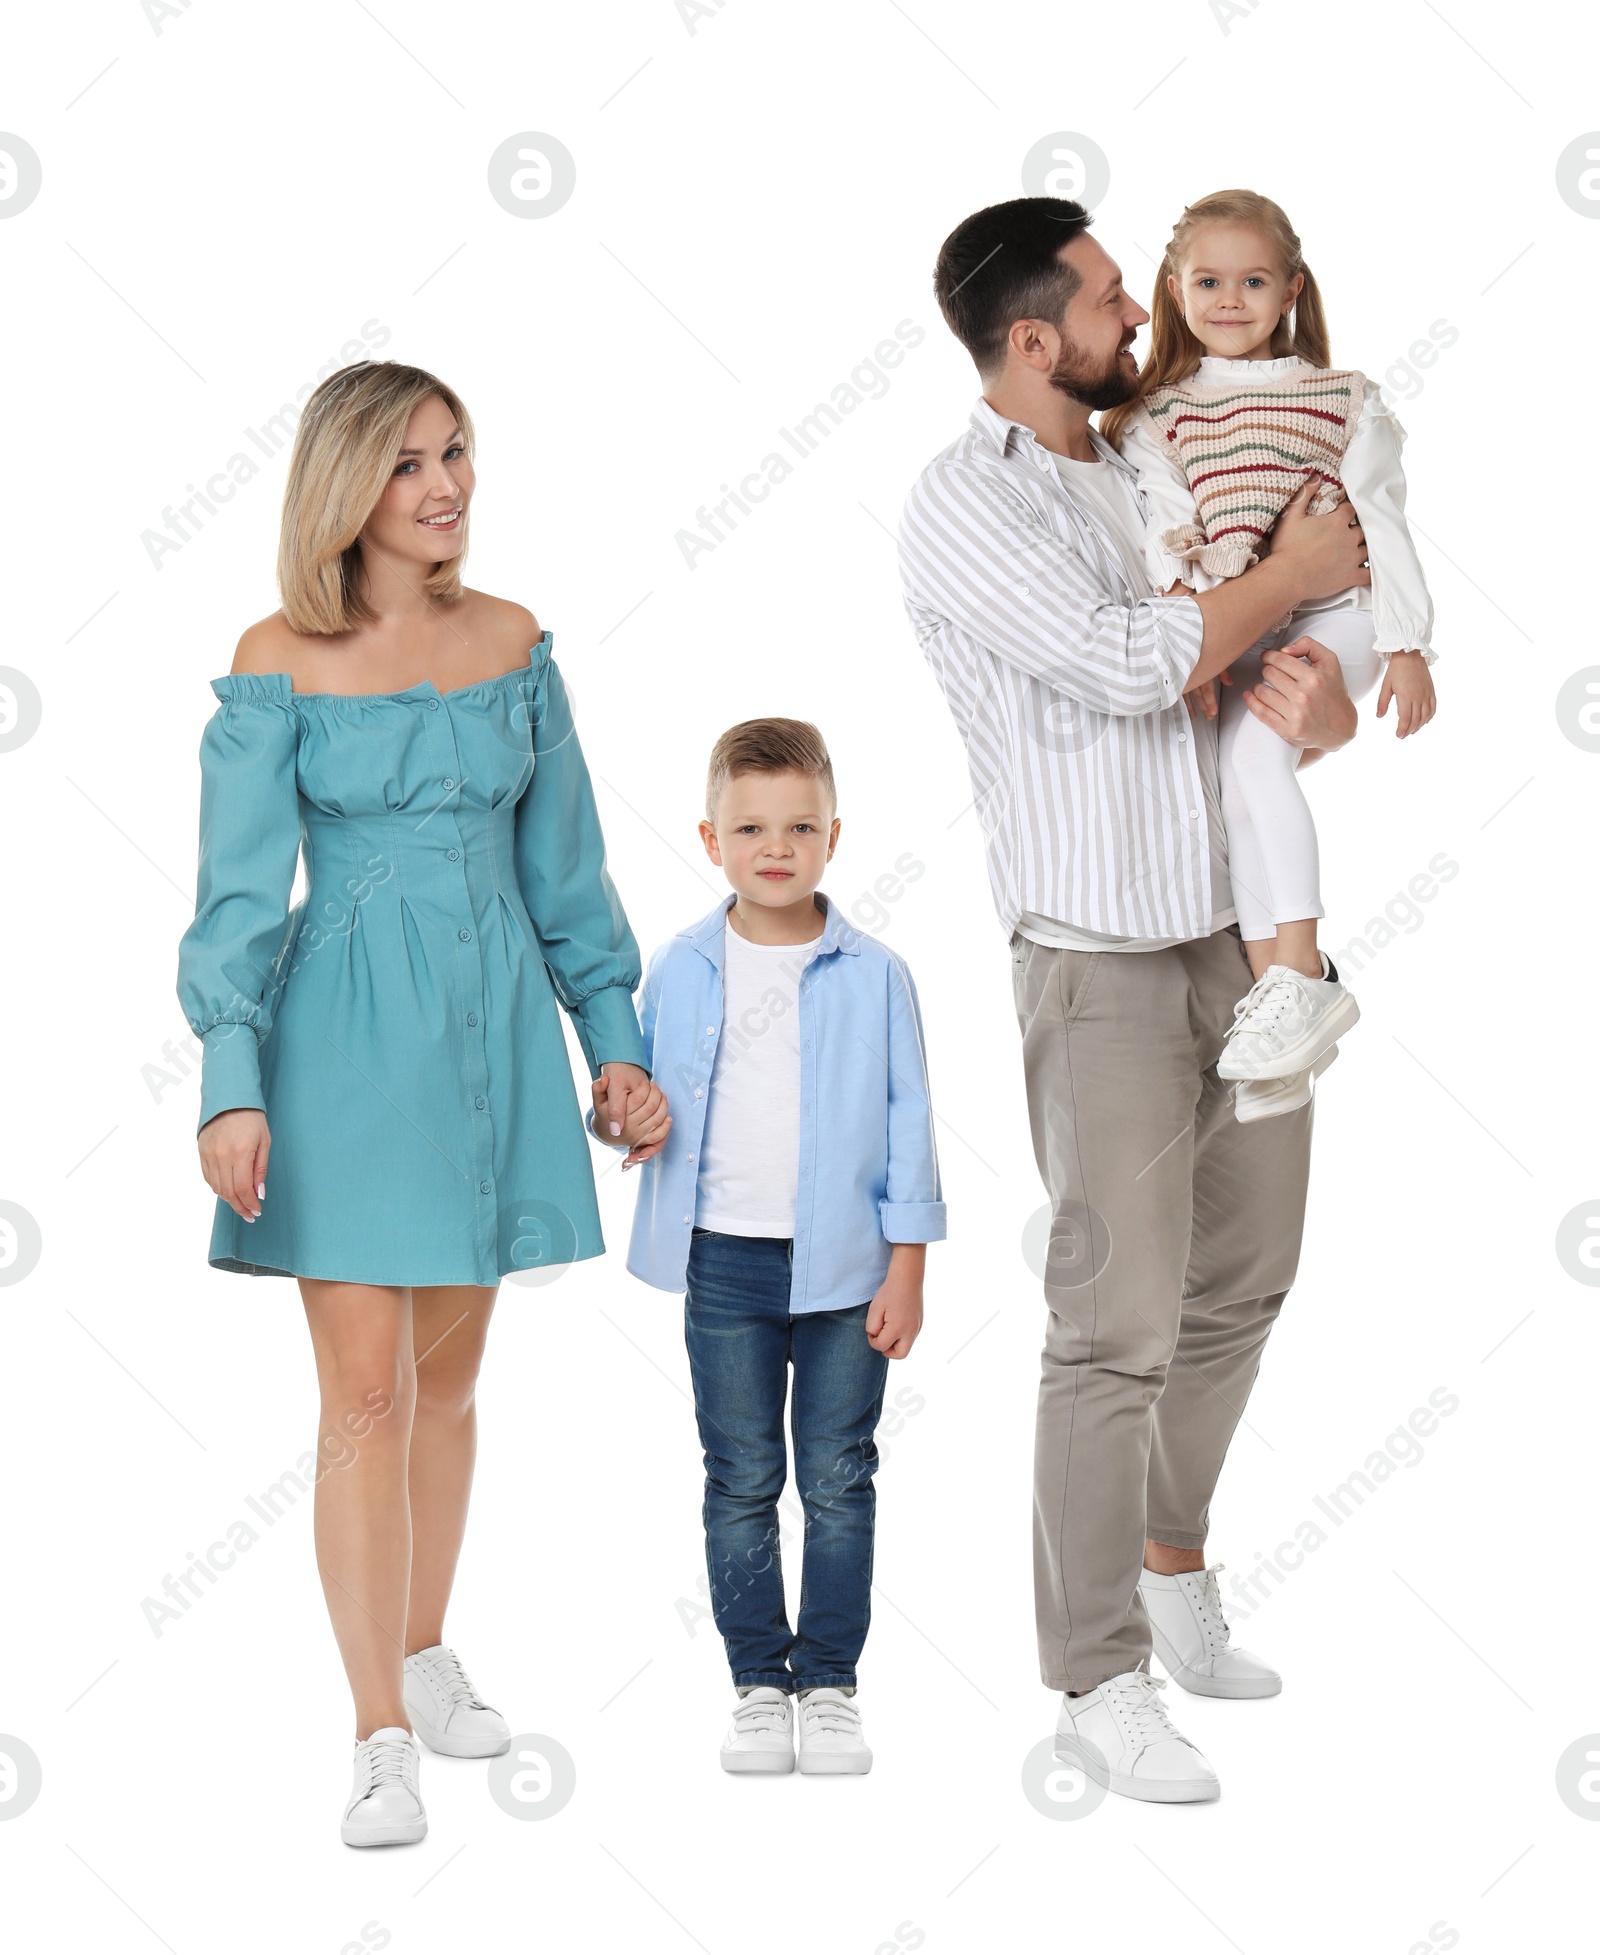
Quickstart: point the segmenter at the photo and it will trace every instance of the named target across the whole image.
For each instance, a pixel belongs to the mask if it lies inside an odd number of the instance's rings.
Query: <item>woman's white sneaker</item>
[[[365,1846],[414,1843],[424,1839],[428,1824],[418,1788],[419,1754],[413,1735],[400,1727],[383,1727],[356,1743],[352,1791],[341,1824],[341,1838],[346,1845]]]
[[[720,1754],[723,1770],[734,1773],[781,1773],[793,1771],[795,1761],[792,1706],[789,1694],[775,1687],[759,1686],[746,1693],[736,1705]]]
[[[852,1697],[833,1687],[820,1687],[801,1693],[799,1700],[799,1771],[812,1774],[865,1774],[871,1770],[872,1754],[862,1737],[860,1713]]]
[[[1064,1696],[1057,1726],[1055,1754],[1058,1760],[1079,1765],[1095,1783],[1126,1796],[1153,1802],[1192,1802],[1216,1799],[1221,1792],[1217,1775],[1202,1753],[1179,1733],[1168,1718],[1159,1696],[1164,1681],[1137,1670],[1119,1674],[1081,1697]]]
[[[1155,1652],[1175,1682],[1191,1693],[1224,1698],[1261,1698],[1281,1692],[1281,1676],[1249,1651],[1231,1647],[1230,1630],[1222,1611],[1217,1576],[1224,1564],[1218,1563],[1202,1572],[1165,1576],[1144,1569],[1139,1578],[1139,1592],[1149,1619]]]
[[[1359,1007],[1352,994],[1332,975],[1314,979],[1288,966],[1273,964],[1236,1005],[1234,1021],[1217,1064],[1219,1078],[1238,1081],[1288,1077],[1304,1071],[1360,1018]]]
[[[477,1695],[454,1651],[441,1644],[417,1652],[404,1659],[403,1700],[416,1732],[433,1751],[455,1757],[491,1757],[508,1751],[511,1735],[507,1721],[498,1711],[484,1703]]]

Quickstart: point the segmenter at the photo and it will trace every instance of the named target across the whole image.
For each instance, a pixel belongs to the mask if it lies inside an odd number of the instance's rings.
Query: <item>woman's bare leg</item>
[[[386,1725],[410,1729],[401,1690],[411,1561],[411,1532],[407,1478],[415,1399],[411,1293],[404,1288],[301,1279],[300,1284],[316,1358],[320,1390],[319,1473],[315,1493],[315,1551],[332,1624],[355,1702],[357,1740]]]
[[[475,1387],[497,1290],[473,1286],[415,1287],[412,1314],[416,1398],[409,1457],[411,1564],[405,1648],[407,1654],[439,1644],[465,1528],[476,1450]]]

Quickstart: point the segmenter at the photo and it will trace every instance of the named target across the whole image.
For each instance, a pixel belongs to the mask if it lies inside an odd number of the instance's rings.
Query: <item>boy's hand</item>
[[[1384,717],[1391,697],[1397,704],[1396,737],[1403,738],[1418,730],[1433,717],[1436,709],[1436,694],[1427,663],[1419,649],[1392,654],[1385,662],[1385,672],[1376,709],[1376,716]]]
[[[606,1144],[627,1149],[623,1169],[650,1159],[664,1145],[672,1123],[664,1094],[657,1083],[641,1075],[643,1083],[630,1085],[623,1107],[617,1108],[604,1074],[591,1082],[596,1133]],[[609,1132],[613,1120],[622,1127],[619,1136]]]
[[[911,1349],[923,1324],[923,1278],[926,1244],[897,1244],[893,1246],[888,1274],[868,1307],[865,1329],[870,1346],[892,1359],[904,1358]]]

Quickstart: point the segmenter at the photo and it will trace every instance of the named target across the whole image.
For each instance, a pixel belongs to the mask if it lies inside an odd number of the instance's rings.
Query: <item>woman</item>
[[[323,1587],[357,1709],[355,1778],[341,1833],[352,1846],[421,1840],[426,1831],[413,1726],[432,1749],[462,1757],[503,1753],[511,1735],[441,1638],[464,1526],[475,1447],[474,1387],[499,1278],[512,1268],[577,1261],[603,1252],[589,1159],[556,1003],[568,1011],[612,1122],[664,1101],[649,1080],[631,994],[641,975],[637,948],[607,871],[595,803],[548,634],[522,606],[463,587],[460,576],[474,481],[470,418],[456,394],[426,371],[362,361],[318,386],[296,431],[277,564],[284,609],[245,632],[203,738],[199,905],[180,948],[178,995],[204,1050],[199,1146],[202,1174],[218,1196],[209,1261],[225,1271],[299,1279],[322,1392],[315,1540]],[[289,903],[302,847],[308,889]]]

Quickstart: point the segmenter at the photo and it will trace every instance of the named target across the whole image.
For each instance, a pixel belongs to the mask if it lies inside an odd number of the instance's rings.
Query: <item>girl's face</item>
[[[1270,358],[1272,334],[1298,298],[1305,279],[1299,272],[1289,279],[1277,250],[1257,228],[1243,223],[1213,222],[1200,225],[1191,236],[1180,278],[1168,277],[1168,291],[1182,307],[1187,324],[1208,354],[1229,358]]]
[[[428,567],[459,555],[464,545],[467,510],[475,484],[475,475],[455,419],[441,397],[432,394],[410,414],[401,449],[382,497],[361,533],[382,557]]]

